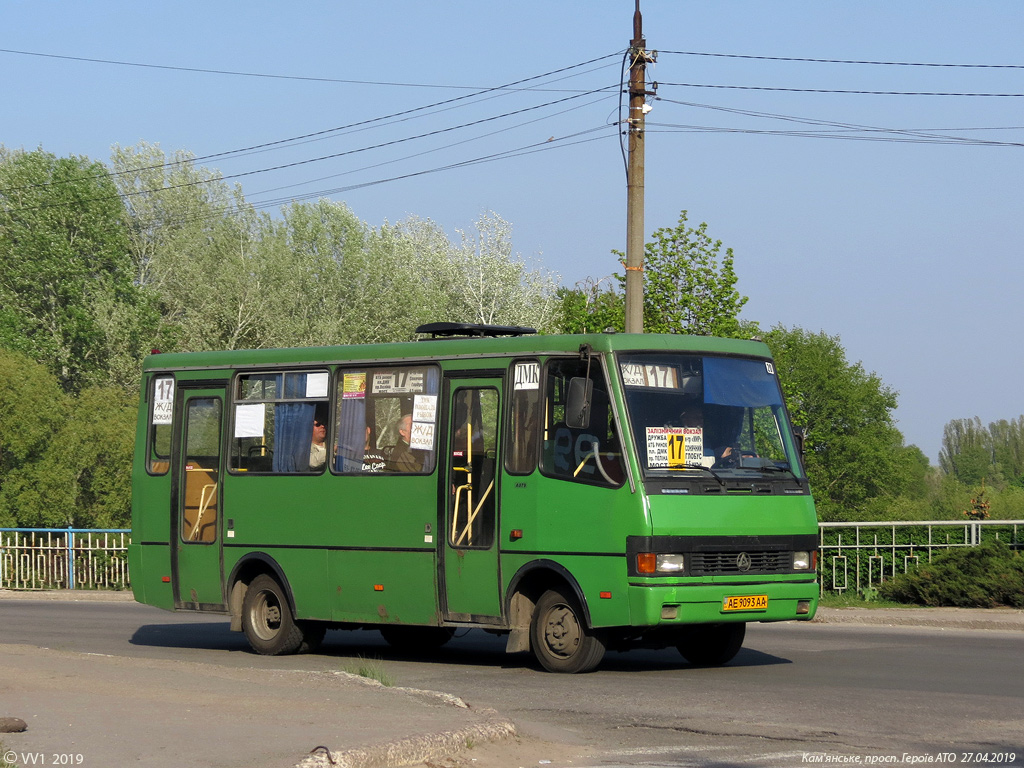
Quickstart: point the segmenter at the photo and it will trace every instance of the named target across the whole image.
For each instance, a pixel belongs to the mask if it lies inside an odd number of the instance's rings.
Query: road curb
[[[323,746],[317,747],[294,768],[393,768],[439,760],[451,756],[468,747],[482,743],[499,741],[516,736],[516,727],[511,721],[500,719],[494,710],[482,710],[481,714],[491,719],[483,723],[452,731],[420,735],[362,748],[335,751]]]
[[[134,593],[130,590],[116,590],[56,589],[51,590],[13,589],[0,589],[0,600],[8,599],[13,600],[35,600],[109,602],[134,602]]]
[[[448,758],[471,745],[502,740],[516,736],[516,727],[511,721],[501,718],[497,711],[487,708],[476,712],[483,721],[460,729],[423,734],[365,747],[342,750],[333,750],[326,746],[317,746],[294,768],[392,768]],[[473,709],[462,699],[449,693],[406,687],[389,687],[377,680],[342,671],[332,673],[371,688],[388,688],[410,696],[428,699],[437,704],[469,710]]]
[[[811,624],[837,624],[879,626],[909,626],[949,630],[975,630],[1024,631],[1024,610],[1009,608],[919,608],[819,608]]]

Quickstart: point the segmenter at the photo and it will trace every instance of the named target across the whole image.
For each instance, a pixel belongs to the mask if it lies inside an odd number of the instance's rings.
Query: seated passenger
[[[367,425],[365,442],[361,469],[364,472],[379,472],[385,469],[386,460],[384,455],[374,444],[375,441],[371,440],[371,427]]]
[[[422,470],[422,457],[416,454],[410,446],[410,442],[412,423],[412,414],[406,414],[400,417],[397,426],[399,437],[398,442],[392,448],[386,459],[385,470],[396,472],[416,473]]]
[[[327,452],[326,445],[326,424],[319,419],[315,418],[313,422],[313,430],[312,441],[310,450],[309,465],[310,470],[319,470],[325,465]]]

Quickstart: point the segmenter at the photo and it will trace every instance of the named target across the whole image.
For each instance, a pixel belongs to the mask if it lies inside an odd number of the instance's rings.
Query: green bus
[[[135,600],[167,610],[223,613],[259,654],[283,654],[315,649],[328,629],[377,628],[390,644],[409,650],[439,647],[459,628],[473,627],[507,635],[508,652],[531,651],[543,668],[557,673],[595,669],[607,649],[676,647],[691,664],[714,665],[730,661],[743,644],[746,623],[812,619],[817,607],[817,523],[813,500],[802,466],[799,435],[791,428],[768,348],[761,342],[675,335],[537,335],[529,328],[435,322],[417,329],[424,339],[405,343],[149,355],[144,363],[133,478],[131,573]]]

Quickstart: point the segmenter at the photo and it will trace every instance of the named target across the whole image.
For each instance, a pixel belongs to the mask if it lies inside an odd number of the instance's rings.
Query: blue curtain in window
[[[351,397],[347,398],[343,396],[340,402],[340,409],[338,431],[336,444],[338,448],[335,464],[336,471],[343,472],[358,472],[362,470],[367,425],[366,414],[366,397]]]
[[[274,439],[273,472],[309,472],[309,460],[315,410],[315,403],[278,403],[275,408],[274,417]],[[306,374],[285,374],[284,398],[300,398],[305,396]]]
[[[705,357],[704,362],[705,403],[747,407],[758,407],[782,404],[781,394],[775,377],[768,372],[765,362],[761,361],[727,358]]]

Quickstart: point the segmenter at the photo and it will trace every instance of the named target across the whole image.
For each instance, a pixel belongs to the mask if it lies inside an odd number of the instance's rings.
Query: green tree
[[[1003,419],[989,424],[988,430],[992,446],[993,461],[1001,475],[1007,482],[1018,486],[1024,484],[1024,416],[1019,416],[1015,419],[1007,420]]]
[[[130,490],[136,399],[117,386],[90,387],[77,394],[64,394],[55,375],[25,355],[0,349],[0,525],[11,527],[63,527],[69,525],[85,527],[127,526],[130,518]]]
[[[267,346],[303,346],[350,342],[356,338],[355,327],[363,322],[366,309],[371,307],[378,287],[364,281],[366,252],[367,228],[345,204],[324,200],[309,203],[294,203],[283,209],[281,221],[263,230],[262,243],[266,270],[274,275],[267,299],[268,316],[265,342]]]
[[[26,477],[39,462],[43,460],[53,444],[53,436],[66,419],[67,397],[61,389],[55,375],[44,366],[22,353],[0,349],[0,526],[11,527],[21,524],[26,517],[23,496],[27,484]],[[33,513],[39,509],[39,502],[32,503]]]
[[[560,304],[562,331],[566,333],[578,333],[601,332],[607,329],[623,330],[625,326],[625,305],[622,293],[615,288],[619,284],[617,275],[600,279],[587,278],[571,289],[563,287],[559,288],[557,294]]]
[[[806,469],[818,504],[820,518],[827,520],[854,520],[883,516],[887,506],[911,487],[919,488],[922,458],[921,451],[903,447],[903,437],[895,425],[893,413],[898,397],[876,374],[867,372],[860,363],[850,363],[838,337],[779,326],[772,328],[764,337],[772,351],[778,373],[794,423],[806,429],[805,452]]]
[[[748,335],[756,328],[739,320],[739,315],[747,300],[736,288],[735,258],[731,248],[721,252],[722,243],[708,236],[706,222],[695,228],[687,226],[687,211],[682,210],[675,227],[657,229],[645,247],[644,266],[644,331],[654,333],[678,333],[732,337]],[[615,274],[616,286],[604,286],[601,281],[590,281],[572,291],[562,291],[563,326],[566,331],[599,330],[609,327],[624,331],[624,275]],[[622,252],[612,252],[624,259]]]
[[[270,220],[247,204],[239,186],[229,187],[218,172],[195,166],[190,153],[180,152],[168,159],[157,145],[142,144],[129,148],[114,147],[112,158],[117,186],[126,201],[135,279],[154,293],[162,318],[159,346],[168,349],[192,350],[248,348],[262,346],[268,315],[265,298],[274,291],[273,262],[263,258],[262,235]]]
[[[142,298],[135,285],[123,221],[123,206],[104,165],[81,157],[59,158],[43,151],[13,151],[0,148],[0,346],[22,351],[50,367],[66,391],[75,391],[89,384],[108,380],[111,357],[116,357],[138,321]]]
[[[192,155],[180,152],[168,158],[156,145],[141,144],[131,148],[115,148],[113,159],[118,187],[125,198],[132,253],[138,282],[152,290],[163,314],[162,348],[182,350],[375,342],[410,339],[417,324],[439,319],[533,325],[551,330],[556,314],[555,279],[541,269],[530,269],[511,249],[511,226],[495,214],[485,214],[455,245],[434,222],[414,218],[373,230],[358,219],[346,205],[325,200],[289,204],[277,219],[255,213],[238,187],[230,189],[215,171],[196,167]]]
[[[943,472],[955,478],[966,486],[977,486],[986,478],[991,478],[993,473],[992,444],[991,435],[977,416],[972,419],[959,419],[948,422],[944,427],[942,443],[939,455],[940,466]]]
[[[447,319],[477,323],[533,326],[543,332],[556,328],[558,301],[556,294],[558,277],[541,268],[533,268],[512,250],[512,225],[493,212],[486,212],[474,224],[472,230],[459,232],[460,240],[457,244],[448,242],[446,237],[437,239],[445,244],[440,248],[423,250],[414,269],[424,275],[428,286],[427,304],[435,314],[431,319]]]

